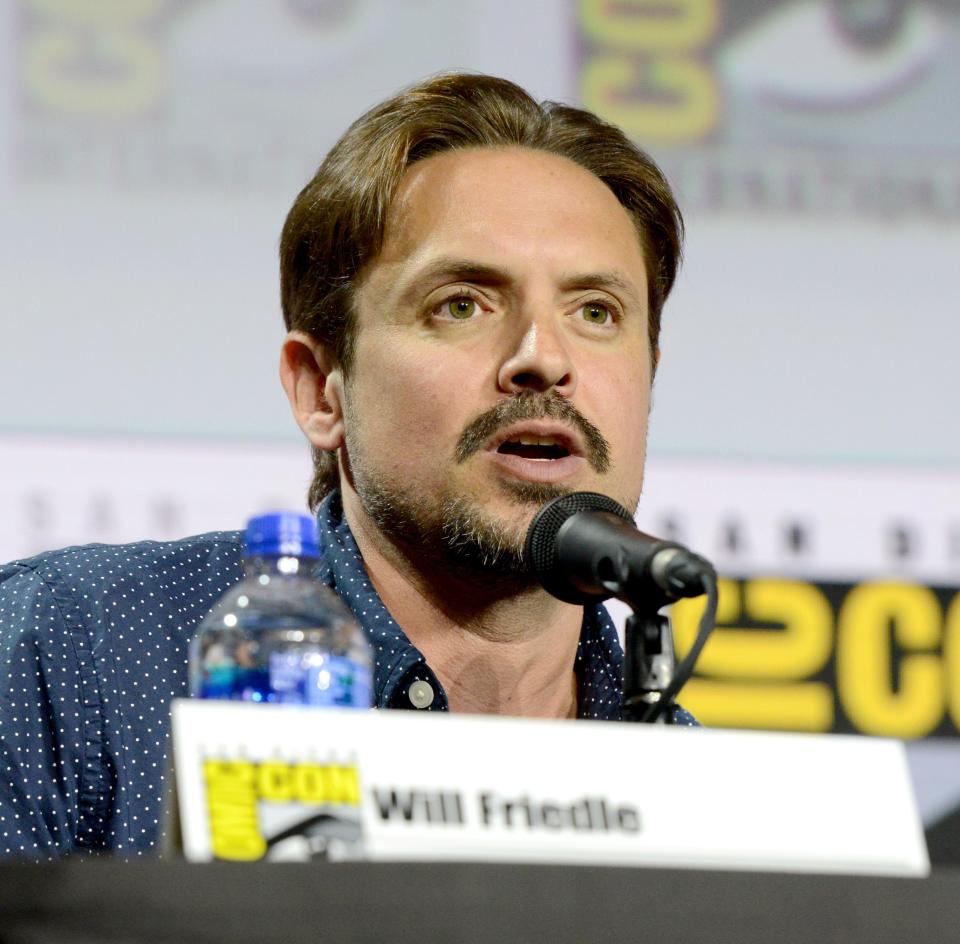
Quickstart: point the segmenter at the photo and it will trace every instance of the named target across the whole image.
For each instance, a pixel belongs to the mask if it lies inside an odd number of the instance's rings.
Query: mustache
[[[517,397],[502,402],[481,414],[469,423],[459,438],[455,451],[455,461],[459,464],[482,449],[491,436],[501,429],[522,420],[554,419],[576,429],[583,439],[587,461],[598,474],[606,474],[610,465],[610,445],[598,428],[585,417],[566,399],[556,394],[541,394],[534,391],[524,391]]]

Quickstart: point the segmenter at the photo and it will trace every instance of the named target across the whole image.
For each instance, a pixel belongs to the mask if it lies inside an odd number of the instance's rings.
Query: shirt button
[[[411,704],[418,709],[424,709],[429,707],[432,703],[434,699],[434,692],[430,684],[425,681],[415,681],[410,687],[408,694]]]

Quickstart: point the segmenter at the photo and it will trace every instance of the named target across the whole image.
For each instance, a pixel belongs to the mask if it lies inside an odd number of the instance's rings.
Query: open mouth
[[[569,448],[555,437],[536,437],[525,435],[508,439],[499,445],[497,452],[501,454],[518,456],[525,459],[542,460],[553,460],[565,458],[570,455]]]

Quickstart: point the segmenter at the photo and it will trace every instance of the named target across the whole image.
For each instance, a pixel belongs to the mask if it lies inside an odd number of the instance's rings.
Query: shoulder
[[[166,542],[148,541],[122,545],[95,544],[58,549],[0,566],[0,632],[23,630],[40,611],[56,615],[59,621],[78,624],[97,620],[114,607],[130,608],[151,601],[172,603],[180,609],[208,608],[216,598],[241,577],[242,536],[240,532],[214,532]]]
[[[202,562],[227,566],[240,563],[242,548],[242,533],[230,531],[208,533],[165,542],[148,541],[119,545],[91,544],[49,551],[0,566],[0,590],[7,582],[35,578],[41,581],[104,584],[130,573],[141,572],[158,573],[183,569]]]

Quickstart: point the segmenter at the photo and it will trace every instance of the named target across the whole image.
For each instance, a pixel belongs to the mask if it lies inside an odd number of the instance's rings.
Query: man
[[[281,242],[282,301],[289,333],[281,357],[281,378],[297,420],[315,450],[316,473],[310,494],[324,552],[319,574],[354,610],[375,646],[378,707],[619,720],[622,657],[611,622],[602,607],[574,607],[546,595],[526,573],[521,551],[526,528],[540,504],[573,489],[606,492],[632,510],[639,499],[661,308],[676,276],[682,224],[668,187],[657,168],[617,130],[578,110],[536,103],[511,82],[456,74],[430,80],[378,106],[353,124],[294,203]],[[158,842],[170,698],[186,694],[186,645],[214,601],[240,577],[239,535],[227,532],[167,543],[67,549],[0,569],[0,765],[0,851],[31,856],[102,848],[142,855]]]

